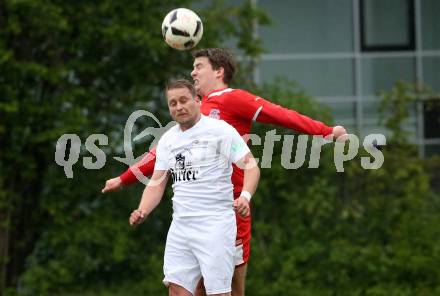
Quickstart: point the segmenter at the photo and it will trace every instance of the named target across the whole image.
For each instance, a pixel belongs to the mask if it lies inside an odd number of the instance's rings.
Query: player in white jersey
[[[199,280],[203,276],[207,295],[231,295],[231,285],[234,268],[236,221],[234,210],[244,217],[250,214],[249,201],[257,186],[260,174],[256,162],[244,141],[233,127],[223,121],[203,116],[200,112],[200,101],[192,84],[185,80],[177,80],[168,85],[166,91],[167,101],[171,116],[178,124],[165,133],[160,140],[157,147],[155,168],[150,182],[145,189],[138,209],[132,212],[130,219],[130,225],[141,224],[161,200],[169,177],[173,180],[173,219],[168,233],[164,259],[164,284],[169,287],[169,295],[187,296],[193,295]],[[242,195],[237,199],[233,200],[233,188],[231,180],[233,162],[244,169],[244,181]]]

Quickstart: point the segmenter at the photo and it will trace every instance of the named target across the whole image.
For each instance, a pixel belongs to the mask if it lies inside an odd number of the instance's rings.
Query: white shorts
[[[235,266],[234,261],[235,250],[236,228],[235,213],[227,214],[222,216],[174,218],[169,229],[165,250],[164,261],[164,283],[167,287],[170,282],[181,286],[193,294],[200,279],[203,275],[205,288],[208,295],[213,294],[226,293],[231,291],[232,278]]]

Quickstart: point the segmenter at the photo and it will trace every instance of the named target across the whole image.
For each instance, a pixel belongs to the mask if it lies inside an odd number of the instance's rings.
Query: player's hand
[[[136,226],[142,223],[146,219],[147,215],[140,209],[135,209],[131,214],[129,220],[129,224],[132,226]]]
[[[240,197],[234,200],[233,207],[236,212],[237,213],[243,217],[247,217],[250,213],[250,208],[248,200],[242,196],[240,196]]]
[[[339,142],[344,142],[348,139],[348,135],[346,129],[342,126],[334,126],[332,132],[334,139],[335,140],[336,140]]]
[[[102,190],[102,193],[104,193],[118,190],[119,189],[122,187],[122,182],[120,177],[115,177],[117,178],[114,178],[107,180],[105,186]]]

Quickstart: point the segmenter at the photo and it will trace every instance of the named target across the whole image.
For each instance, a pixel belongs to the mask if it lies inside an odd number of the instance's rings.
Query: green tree
[[[91,133],[103,133],[109,135],[109,147],[104,148],[108,156],[121,150],[122,126],[129,114],[138,108],[154,111],[163,123],[167,117],[160,94],[165,81],[171,77],[188,75],[193,61],[189,52],[179,52],[166,46],[162,39],[160,27],[164,15],[173,8],[185,6],[191,8],[193,4],[189,1],[136,0],[132,1],[62,1],[6,0],[0,2],[0,171],[0,291],[7,287],[32,294],[41,294],[72,290],[82,281],[82,287],[106,286],[114,280],[119,272],[126,269],[127,265],[141,257],[133,255],[135,235],[127,230],[126,215],[136,202],[120,195],[106,200],[97,194],[105,178],[115,173],[120,164],[112,162],[99,172],[81,169],[81,157],[73,169],[74,179],[66,179],[62,168],[54,164],[55,142],[64,133],[76,133],[83,142]],[[230,36],[236,36],[238,44],[246,55],[255,56],[259,52],[258,42],[248,42],[251,31],[236,25],[238,19],[245,25],[259,19],[264,20],[264,15],[252,8],[248,0],[241,6],[228,7],[221,1],[213,1],[211,5],[198,11],[203,17],[206,32],[200,46],[218,46]],[[158,228],[152,233],[165,234],[164,222],[153,222]],[[144,271],[145,265],[134,264],[136,272]],[[157,264],[157,252],[146,260]],[[83,146],[80,156],[90,156]],[[25,269],[27,274],[18,280]]]

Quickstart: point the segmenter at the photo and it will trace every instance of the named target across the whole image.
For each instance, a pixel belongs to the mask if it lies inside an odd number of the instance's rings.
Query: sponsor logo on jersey
[[[220,110],[216,109],[211,109],[210,114],[209,112],[209,117],[212,118],[216,119],[220,119]]]
[[[175,168],[176,170],[180,170],[185,169],[185,156],[184,156],[180,153],[175,157],[176,161]]]
[[[171,176],[173,180],[174,183],[178,182],[189,181],[193,181],[197,180],[197,175],[200,172],[191,166],[191,162],[186,158],[188,157],[189,159],[190,153],[186,155],[188,156],[183,155],[183,153],[178,153],[175,157],[175,163],[174,168],[170,169]]]

